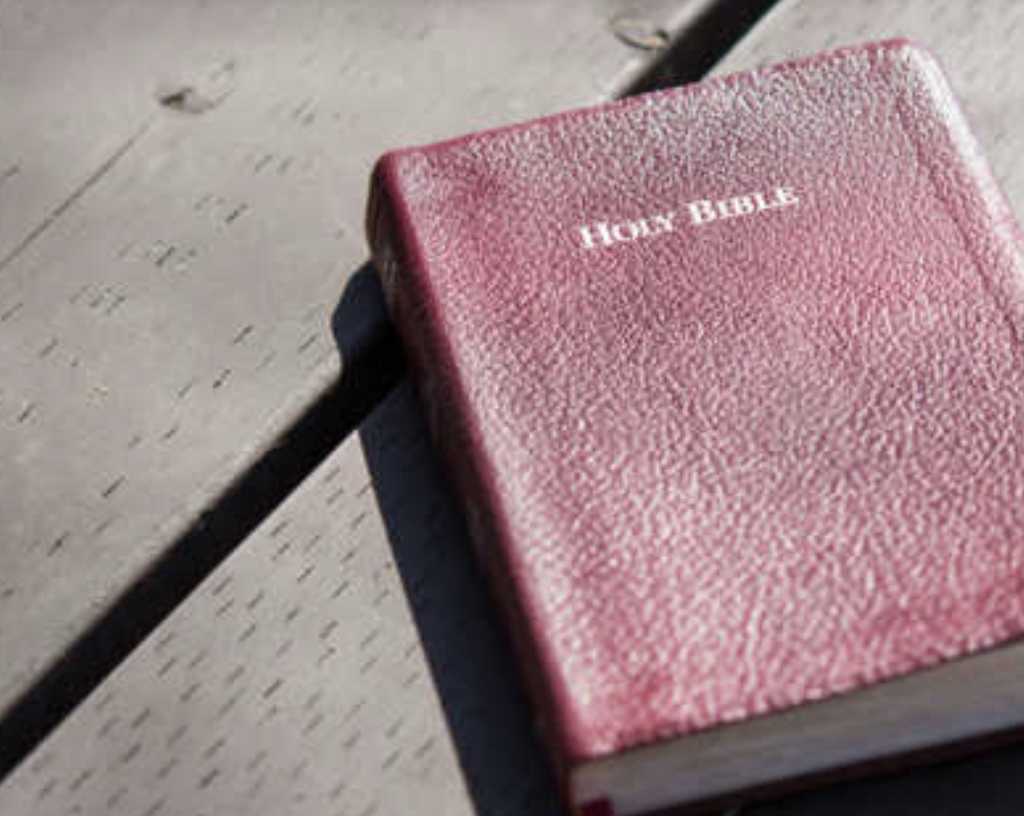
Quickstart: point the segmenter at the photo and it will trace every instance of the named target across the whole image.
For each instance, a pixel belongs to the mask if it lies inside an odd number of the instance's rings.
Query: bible
[[[368,242],[436,444],[465,512],[474,546],[505,615],[568,807],[578,814],[636,814],[677,806],[706,808],[1011,734],[1024,722],[1024,286],[1021,233],[935,59],[914,43],[889,39],[383,155],[373,170],[367,214]]]

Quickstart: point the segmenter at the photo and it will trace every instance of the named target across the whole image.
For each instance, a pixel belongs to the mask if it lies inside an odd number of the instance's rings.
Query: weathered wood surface
[[[303,490],[284,503],[65,723],[57,734],[0,788],[0,814],[48,813],[173,814],[449,814],[474,813],[471,789],[481,814],[553,813],[553,798],[540,753],[530,742],[526,708],[518,693],[504,641],[466,552],[460,517],[439,486],[439,477],[408,386],[395,393],[307,481]],[[449,728],[460,744],[469,775],[469,790],[460,772]],[[447,712],[441,710],[437,688],[446,694]]]
[[[288,813],[435,812],[545,812],[551,801],[505,652],[446,488],[438,476],[407,384],[387,400],[354,438],[347,442],[0,787],[0,812],[67,813],[252,812],[254,807]],[[997,1],[978,7],[924,0],[851,0],[843,4],[786,0],[719,65],[721,73],[837,44],[902,33],[931,46],[942,58],[1017,211],[1024,209],[1024,168],[1011,125],[1023,101],[1012,78],[1024,68],[1024,56],[1012,35],[1024,22],[1024,4]],[[830,790],[763,807],[761,813],[1020,813],[1024,795],[1013,773],[1020,763],[1021,751],[990,754],[974,760]],[[469,770],[463,783],[456,755]]]
[[[346,280],[365,262],[362,216],[369,165],[384,148],[441,137],[609,96],[657,55],[616,38],[608,22],[630,5],[622,0],[485,4],[466,2],[198,2],[26,2],[0,2],[0,81],[4,106],[0,138],[0,474],[0,713],[4,712],[111,603],[200,518],[200,514],[338,379],[343,367],[338,345],[358,346],[361,334],[380,326],[380,315],[355,314],[332,334],[330,318]],[[650,25],[674,31],[709,1],[659,0],[643,8]]]

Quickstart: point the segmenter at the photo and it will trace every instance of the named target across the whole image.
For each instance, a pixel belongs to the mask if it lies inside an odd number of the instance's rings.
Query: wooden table
[[[953,0],[781,0],[748,31],[765,4],[721,0],[337,3],[291,2],[32,2],[0,4],[0,80],[5,107],[0,142],[0,457],[0,769],[0,813],[232,814],[555,813],[556,804],[502,633],[466,546],[462,523],[434,459],[367,261],[361,221],[369,165],[380,152],[713,72],[728,72],[840,44],[900,34],[928,44],[943,60],[1010,199],[1024,211],[1024,162],[1013,123],[1023,106],[1022,2],[990,0],[973,8]],[[759,813],[1019,813],[1024,807],[1018,769],[1024,750],[1009,747],[968,760],[830,788],[750,809]]]

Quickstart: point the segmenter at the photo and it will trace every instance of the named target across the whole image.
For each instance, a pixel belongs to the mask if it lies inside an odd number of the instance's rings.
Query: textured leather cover
[[[587,760],[852,690],[1015,638],[1024,630],[1024,288],[1020,233],[932,57],[906,41],[889,40],[383,156],[372,181],[367,230],[393,315],[409,353],[434,433],[465,505],[474,539],[504,601],[562,770]]]

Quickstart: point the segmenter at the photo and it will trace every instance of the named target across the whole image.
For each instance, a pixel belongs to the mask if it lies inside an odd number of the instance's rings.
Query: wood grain
[[[0,9],[0,78],[4,92],[3,138],[0,142],[0,456],[5,464],[0,480],[0,711],[5,711],[152,564],[336,381],[345,367],[337,343],[354,345],[383,321],[379,312],[331,329],[331,315],[347,280],[365,262],[362,216],[369,165],[382,150],[607,97],[648,65],[659,51],[622,42],[609,23],[629,6],[619,1],[557,3],[545,0],[489,6],[452,0],[433,3],[197,2],[139,4],[122,0],[55,2],[5,2]],[[654,27],[674,31],[707,3],[658,0],[641,15]]]
[[[256,800],[262,809],[293,813],[471,812],[551,812],[543,768],[538,766],[502,639],[495,629],[447,490],[425,443],[418,413],[405,384],[238,550],[0,787],[0,812],[250,813]],[[1011,35],[1024,23],[1024,5],[997,1],[975,8],[923,0],[854,0],[840,4],[786,0],[716,68],[727,72],[841,43],[897,34],[913,36],[934,49],[946,65],[997,171],[1018,211],[1024,201],[1024,172],[1011,127],[1023,93],[1012,81],[1024,63]],[[1021,799],[1002,797],[1015,758],[1003,756],[871,784],[763,808],[767,813],[951,813],[950,779],[962,780],[960,805],[973,788],[988,813],[1019,813]],[[255,150],[249,172],[266,154]],[[363,743],[345,748],[357,730]],[[500,757],[514,769],[503,778]],[[220,369],[212,362],[204,384]],[[268,220],[262,226],[286,240]],[[355,235],[348,251],[358,258]]]
[[[204,813],[373,814],[424,813],[555,814],[555,798],[540,750],[533,740],[506,643],[467,550],[461,519],[446,494],[408,385],[391,394],[360,429],[208,579],[0,788],[0,813]]]

